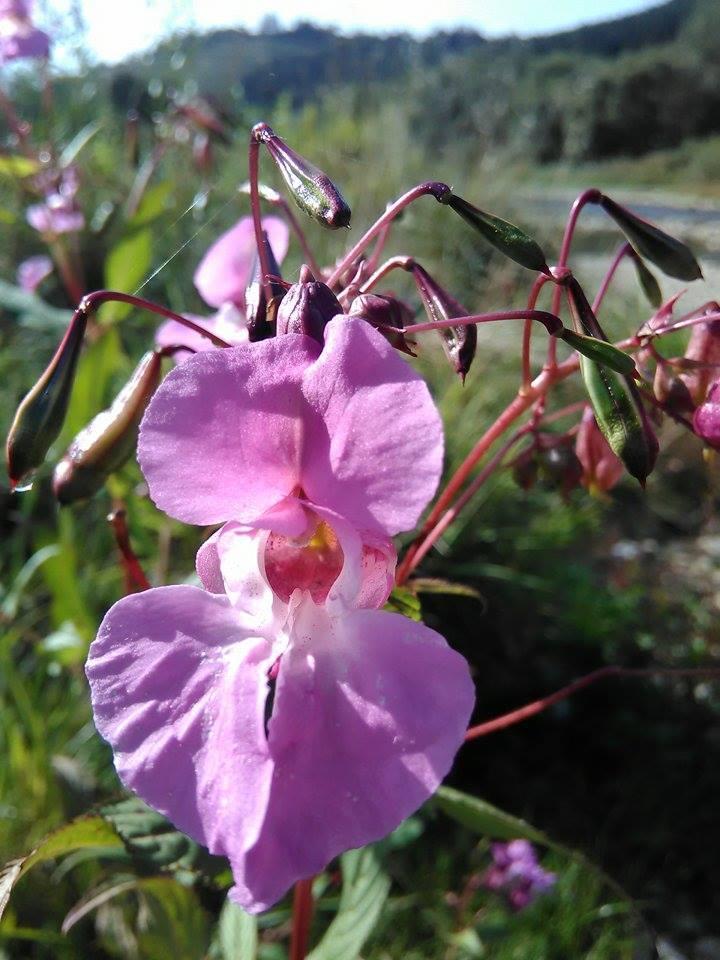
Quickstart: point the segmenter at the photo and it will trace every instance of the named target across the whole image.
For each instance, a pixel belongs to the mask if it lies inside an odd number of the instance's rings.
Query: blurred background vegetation
[[[400,192],[422,179],[442,178],[474,202],[526,226],[549,251],[557,251],[568,204],[584,185],[604,188],[692,243],[708,278],[685,295],[687,309],[720,295],[720,11],[715,0],[672,0],[640,14],[551,36],[490,41],[467,29],[416,39],[408,35],[347,37],[306,23],[286,30],[269,17],[257,33],[238,30],[178,36],[123,64],[54,78],[52,110],[45,109],[34,70],[14,71],[10,89],[19,114],[32,122],[34,142],[75,144],[87,230],[78,238],[87,288],[143,286],[143,295],[183,312],[206,313],[191,284],[192,271],[209,243],[249,208],[236,188],[246,177],[246,129],[261,117],[338,181],[353,208],[353,237]],[[560,875],[558,890],[516,917],[475,882],[487,863],[487,844],[428,809],[381,856],[395,883],[382,921],[363,954],[369,958],[573,958],[720,958],[720,895],[715,881],[720,845],[720,693],[712,682],[609,680],[527,723],[463,748],[451,782],[531,821],[560,843],[581,851],[623,887],[645,919],[594,870],[556,851],[542,861]],[[485,599],[422,595],[423,615],[472,662],[478,689],[478,719],[505,712],[605,663],[645,666],[703,665],[720,657],[720,529],[717,524],[718,471],[695,439],[666,423],[661,461],[644,494],[627,479],[603,502],[575,490],[567,500],[543,485],[524,493],[504,474],[489,484],[422,567],[422,574],[469,584]],[[106,516],[114,501],[127,500],[133,542],[153,583],[184,581],[191,573],[199,534],[158,513],[146,496],[138,468],[128,464],[94,500],[59,511],[51,496],[48,472],[22,497],[0,488],[0,858],[22,855],[50,829],[120,792],[108,751],[93,729],[82,666],[98,621],[124,589]],[[127,918],[138,905],[107,905],[59,937],[62,918],[90,885],[104,878],[103,869],[85,862],[72,870],[37,872],[21,882],[0,929],[0,957],[168,957],[167,943],[135,940]],[[71,306],[58,282],[47,280],[40,300],[14,287],[17,263],[43,247],[23,217],[28,195],[0,153],[0,423],[5,431],[18,401],[46,364]],[[410,209],[394,232],[387,252],[414,254],[472,311],[524,305],[529,277],[491,251],[429,200]],[[481,330],[478,357],[463,389],[431,339],[424,340],[419,363],[437,395],[447,424],[448,472],[516,391],[519,363],[519,325]],[[115,313],[96,328],[82,361],[66,427],[55,453],[117,392],[154,333],[148,315]],[[227,143],[215,143],[212,169],[195,170],[181,127],[166,137],[139,207],[129,210],[127,198],[153,151],[168,109],[200,98],[212,105],[227,129]],[[593,292],[619,239],[609,223],[590,213],[582,222],[572,266]],[[630,335],[650,313],[625,266],[605,306],[607,326],[617,335]],[[347,238],[307,228],[320,262],[333,262]],[[284,957],[277,933],[288,918],[283,906],[264,935],[261,958]],[[187,960],[206,954],[188,934],[172,951]],[[140,166],[134,165],[126,121],[137,114]],[[393,279],[394,290],[419,307],[405,278]],[[283,271],[292,280],[302,260],[295,247]],[[562,390],[562,403],[582,397],[577,383]],[[198,907],[205,919],[220,909],[212,897]]]

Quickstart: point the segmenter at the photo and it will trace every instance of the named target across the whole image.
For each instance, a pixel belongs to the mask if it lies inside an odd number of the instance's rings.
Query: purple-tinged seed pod
[[[249,341],[256,342],[274,336],[276,314],[280,302],[285,295],[286,287],[280,282],[281,274],[279,266],[265,231],[263,231],[263,242],[268,266],[272,274],[269,283],[273,296],[268,304],[262,279],[260,259],[256,250],[250,275],[251,279],[245,291],[245,311]]]
[[[149,401],[159,385],[161,374],[162,352],[158,350],[144,354],[130,379],[117,396],[110,407],[100,413],[77,435],[56,467],[53,476],[53,491],[58,501],[64,505],[90,497],[101,488],[107,477],[122,466],[135,450],[140,422]]]
[[[419,264],[413,264],[412,272],[427,313],[432,322],[468,316],[468,311],[442,287]],[[445,352],[455,371],[461,377],[463,384],[475,356],[477,345],[477,329],[474,323],[445,329],[439,331]]]
[[[353,301],[349,310],[349,315],[361,317],[377,328],[396,349],[411,356],[417,356],[411,348],[414,344],[406,340],[403,331],[409,327],[414,319],[412,311],[409,306],[397,298],[385,295],[368,293],[357,296]]]

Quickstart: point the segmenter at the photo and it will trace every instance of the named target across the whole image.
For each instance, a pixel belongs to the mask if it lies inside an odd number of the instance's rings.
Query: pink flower
[[[207,318],[188,314],[189,317],[231,344],[246,342],[248,337],[245,316],[245,291],[250,282],[256,248],[252,217],[243,217],[228,231],[220,236],[204,255],[195,273],[194,280],[197,291],[209,305],[220,309],[215,315]],[[188,354],[180,354],[178,358],[184,358],[192,351],[198,352],[213,349],[212,342],[174,320],[160,325],[156,334],[157,346],[180,345],[189,347]],[[264,217],[262,222],[277,262],[281,263],[287,251],[289,240],[289,231],[284,221],[276,217]]]
[[[715,449],[720,449],[720,381],[717,381],[710,386],[705,401],[698,406],[693,417],[693,428],[696,434],[709,446]]]
[[[539,865],[535,850],[531,843],[521,838],[504,843],[493,843],[491,849],[494,865],[485,873],[484,884],[488,889],[503,893],[512,909],[519,911],[530,905],[539,896],[550,891],[556,883],[556,875],[546,871]]]
[[[231,228],[220,236],[208,249],[197,268],[194,277],[194,283],[200,295],[206,303],[217,308],[229,301],[244,309],[246,288],[250,282],[256,249],[252,217],[243,217]],[[262,219],[262,223],[277,262],[281,263],[287,251],[290,231],[284,221],[276,217],[269,216]]]
[[[42,254],[29,257],[20,263],[17,269],[17,280],[20,287],[29,292],[34,292],[38,287],[53,271],[53,261],[47,256]]]
[[[0,0],[0,64],[22,58],[45,58],[49,57],[50,40],[47,34],[34,26],[30,19],[30,3],[25,0]]]
[[[311,502],[323,505],[346,517],[355,527],[392,535],[412,528],[437,487],[442,464],[442,425],[425,383],[382,336],[362,320],[339,315],[326,326],[324,348],[311,338],[291,334],[236,348],[213,350],[194,356],[171,372],[153,397],[141,425],[138,454],[154,502],[162,510],[187,523],[205,525],[234,520],[249,524],[299,490]]]
[[[51,239],[58,235],[68,233],[77,232],[83,229],[85,225],[84,216],[72,195],[66,195],[57,191],[46,196],[43,203],[31,205],[26,212],[27,221],[35,230]]]
[[[221,534],[218,546],[226,596],[187,586],[163,587],[124,598],[109,611],[90,650],[87,669],[98,731],[113,745],[117,769],[124,782],[212,852],[229,856],[235,884],[229,896],[252,913],[270,907],[296,880],[320,871],[338,853],[383,837],[430,796],[447,773],[463,737],[474,700],[466,663],[434,631],[400,616],[363,606],[363,546],[350,525],[327,510],[315,514],[343,558],[337,580],[315,594],[299,586],[286,602],[268,586],[270,533],[259,534],[238,526]],[[372,574],[376,582],[388,574],[379,560]]]
[[[294,881],[319,871],[338,853],[382,838],[436,790],[462,742],[474,699],[466,662],[434,631],[400,616],[379,611],[392,587],[395,553],[388,535],[412,526],[437,485],[442,456],[441,423],[424,384],[378,332],[361,321],[338,316],[327,325],[325,348],[306,336],[292,335],[193,356],[170,373],[153,398],[142,424],[139,456],[154,502],[178,519],[203,524],[227,521],[198,552],[197,567],[205,590],[189,586],[162,587],[124,598],[109,611],[90,650],[87,668],[98,729],[113,747],[121,780],[191,836],[230,859],[235,883],[230,896],[249,911],[262,911],[278,900]]]
[[[247,327],[244,315],[231,303],[225,303],[212,317],[204,317],[187,313],[188,318],[198,323],[205,329],[215,334],[230,344],[237,345],[248,341]],[[188,349],[174,354],[174,360],[185,359],[193,353],[214,349],[214,344],[207,338],[177,321],[170,320],[160,325],[155,334],[155,342],[157,347],[182,346]]]

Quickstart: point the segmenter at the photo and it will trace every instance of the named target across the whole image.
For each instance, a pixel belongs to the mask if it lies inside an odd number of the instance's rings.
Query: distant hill
[[[697,0],[671,0],[644,12],[571,30],[523,40],[511,37],[489,40],[473,30],[442,31],[422,40],[403,33],[345,35],[304,22],[291,29],[272,29],[255,33],[242,29],[183,35],[160,44],[151,54],[129,60],[117,70],[172,83],[180,72],[172,65],[182,63],[182,78],[193,76],[201,92],[221,99],[240,98],[255,106],[269,106],[281,95],[289,96],[296,106],[308,101],[324,89],[342,84],[365,84],[394,80],[414,70],[437,67],[458,56],[472,53],[494,58],[510,50],[533,56],[562,53],[608,57],[676,40],[691,17]]]

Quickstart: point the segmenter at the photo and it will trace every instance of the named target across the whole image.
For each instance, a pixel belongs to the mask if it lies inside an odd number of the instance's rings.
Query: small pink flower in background
[[[252,217],[243,217],[231,228],[220,236],[209,248],[200,262],[194,275],[194,283],[200,295],[208,305],[218,308],[228,301],[244,309],[245,301],[245,291],[251,279],[250,273],[253,268],[256,248]],[[286,223],[278,217],[268,216],[261,221],[277,263],[281,263],[287,252],[289,241],[289,232]]]
[[[31,5],[29,0],[0,0],[0,63],[23,58],[48,58],[50,49],[50,40],[48,35],[34,26],[31,21]]]
[[[33,228],[43,235],[51,239],[57,235],[81,231],[85,225],[85,220],[76,198],[79,188],[79,177],[76,169],[68,166],[59,175],[48,171],[46,175],[42,174],[36,179],[41,188],[44,182],[47,186],[44,202],[32,205],[26,210],[26,219]]]
[[[188,318],[232,345],[237,345],[248,341],[247,323],[244,316],[233,303],[226,303],[213,316],[207,317],[191,314],[185,314]],[[214,344],[206,337],[176,321],[170,320],[160,325],[156,332],[155,341],[157,347],[181,346],[188,349],[174,353],[174,360],[185,359],[193,353],[216,349]]]
[[[48,277],[54,269],[52,260],[48,256],[40,254],[30,257],[19,264],[17,271],[17,281],[19,286],[24,290],[31,292],[35,292],[44,279]]]
[[[505,843],[493,843],[491,849],[493,864],[487,872],[483,881],[486,888],[504,895],[512,909],[521,910],[528,906],[541,895],[550,891],[556,883],[556,874],[544,870],[539,864],[534,847],[529,841],[518,839]]]
[[[581,483],[592,492],[607,492],[619,482],[624,472],[623,464],[611,449],[597,425],[593,411],[586,406],[576,439],[575,452],[583,468]]]
[[[230,897],[254,913],[273,905],[295,881],[319,871],[337,854],[384,837],[437,789],[463,739],[475,696],[466,663],[435,631],[401,616],[378,610],[391,590],[396,554],[388,536],[412,527],[437,486],[442,462],[442,425],[425,384],[379,333],[362,321],[339,315],[327,325],[324,344],[293,334],[235,348],[202,352],[175,368],[157,391],[141,424],[139,459],[155,503],[174,517],[196,524],[225,523],[198,552],[197,568],[205,590],[190,586],[161,587],[124,598],[109,611],[90,650],[87,668],[97,728],[113,747],[122,781],[211,851],[229,856],[235,882]]]
[[[696,434],[709,446],[715,449],[720,449],[720,381],[717,381],[710,386],[705,401],[698,406],[693,417],[693,428]]]
[[[245,312],[245,291],[251,280],[256,248],[252,217],[243,217],[230,230],[220,236],[204,255],[194,275],[196,289],[208,305],[218,308],[216,315],[207,318],[188,314],[190,318],[231,344],[238,344],[248,340]],[[176,355],[175,359],[185,359],[190,351],[199,352],[215,348],[210,340],[175,321],[168,321],[159,327],[156,334],[156,343],[159,347],[177,345],[189,347],[188,353]],[[284,259],[289,243],[289,229],[281,218],[268,216],[261,221],[278,265]]]

